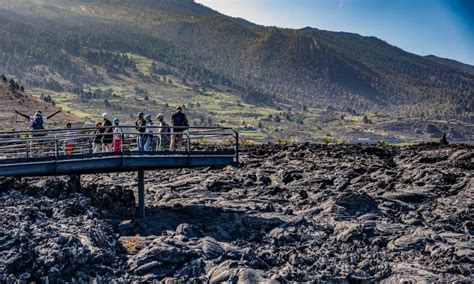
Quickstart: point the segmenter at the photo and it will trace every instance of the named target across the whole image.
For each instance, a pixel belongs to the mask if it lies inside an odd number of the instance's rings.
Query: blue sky
[[[308,26],[326,30],[354,32],[362,35],[375,36],[403,49],[421,55],[433,54],[437,56],[454,59],[474,66],[474,0],[196,0],[196,1],[228,15],[244,18],[258,24],[292,28],[300,28]]]

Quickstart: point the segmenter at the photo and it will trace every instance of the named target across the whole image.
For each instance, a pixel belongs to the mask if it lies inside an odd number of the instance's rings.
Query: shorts
[[[104,135],[102,139],[102,143],[105,144],[112,144],[113,142],[113,135]]]

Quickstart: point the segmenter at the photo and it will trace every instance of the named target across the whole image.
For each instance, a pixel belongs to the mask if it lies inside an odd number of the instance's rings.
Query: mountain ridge
[[[61,1],[51,0],[33,4],[21,0],[17,3],[7,0],[8,11],[20,12],[20,17],[37,17],[32,21],[51,20],[51,25],[42,24],[52,37],[62,37],[65,31],[55,30],[54,25],[61,23],[69,30],[64,45],[74,42],[78,46],[75,55],[62,47],[64,60],[74,60],[75,56],[82,56],[84,50],[101,50],[106,53],[131,52],[160,61],[180,71],[185,78],[191,76],[203,86],[224,84],[238,90],[245,101],[256,104],[282,103],[297,106],[352,108],[358,111],[387,112],[397,116],[473,120],[474,75],[451,65],[407,52],[375,37],[365,37],[353,33],[324,31],[313,28],[304,28],[299,30],[260,26],[238,18],[228,17],[191,0],[171,1],[165,0],[157,1],[99,0]],[[92,82],[99,80],[88,74],[79,74]],[[94,21],[101,23],[100,30],[90,30],[95,26]],[[25,71],[30,72],[31,67],[25,65]],[[97,44],[101,39],[105,43]],[[19,60],[23,57],[17,54]]]
[[[446,65],[455,69],[459,69],[474,75],[474,65],[469,64],[458,61],[453,59],[440,57],[438,56],[432,55],[428,55],[424,57],[428,59],[438,63]]]

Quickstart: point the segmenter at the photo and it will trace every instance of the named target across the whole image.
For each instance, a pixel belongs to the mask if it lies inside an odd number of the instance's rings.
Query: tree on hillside
[[[444,146],[449,145],[449,143],[446,136],[446,133],[443,133],[442,139],[441,137],[439,144],[440,142],[440,145]]]
[[[366,124],[370,124],[373,122],[365,115],[363,118],[363,123]]]
[[[13,91],[11,92],[15,93],[20,90],[20,85],[12,79],[10,79],[9,83],[9,87],[10,91]]]
[[[5,75],[3,73],[1,76],[1,79],[3,83],[7,83],[8,80],[7,79]]]

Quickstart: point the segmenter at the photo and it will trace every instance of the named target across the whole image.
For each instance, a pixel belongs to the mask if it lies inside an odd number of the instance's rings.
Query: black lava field
[[[0,282],[72,283],[118,283],[163,281],[167,283],[179,282],[212,283],[227,281],[234,283],[281,283],[296,281],[351,283],[417,281],[474,281],[474,147],[462,145],[442,146],[434,144],[400,147],[384,147],[364,145],[325,145],[307,144],[283,145],[267,144],[245,148],[240,167],[168,170],[146,173],[147,218],[143,220],[134,219],[137,182],[135,173],[95,175],[82,176],[82,188],[77,188],[66,178],[4,178],[0,180]]]

